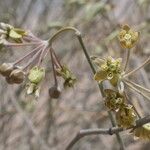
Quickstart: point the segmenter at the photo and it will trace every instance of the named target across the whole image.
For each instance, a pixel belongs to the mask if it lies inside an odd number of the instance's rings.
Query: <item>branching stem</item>
[[[33,56],[31,55],[36,54],[34,53],[40,50],[40,49],[43,45],[41,43],[40,45],[27,54],[12,64],[15,65],[21,62],[29,56]]]
[[[139,90],[130,84],[130,83],[123,81],[127,86],[136,92],[140,94],[145,98],[149,100],[150,100],[150,97],[146,95],[140,90]]]
[[[142,65],[133,70],[128,73],[125,74],[124,77],[125,78],[133,74],[142,68],[150,62],[150,57],[148,57],[142,64]]]
[[[93,73],[94,75],[96,72],[96,71],[92,63],[89,55],[84,44],[81,33],[80,32],[80,31],[73,27],[65,27],[67,28],[63,28],[58,31],[48,40],[50,48],[51,46],[52,48],[52,42],[62,33],[66,31],[74,31],[76,36],[77,36],[79,42],[81,46],[85,56],[90,66]],[[121,136],[120,137],[119,133],[116,134],[117,138],[117,139],[120,145],[121,150],[125,150],[125,149]],[[116,126],[115,121],[111,112],[108,112],[111,122],[113,126]],[[103,97],[104,97],[103,87],[102,83],[97,85],[99,85],[99,87],[100,91]]]

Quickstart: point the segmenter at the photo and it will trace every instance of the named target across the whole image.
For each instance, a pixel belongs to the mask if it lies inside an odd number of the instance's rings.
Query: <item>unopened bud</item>
[[[52,86],[54,87],[49,88],[49,94],[51,98],[55,98],[55,99],[59,98],[59,97],[61,93],[60,88],[56,86]]]
[[[12,71],[9,77],[15,82],[13,83],[19,84],[23,82],[25,75],[23,71],[19,69],[16,69]]]
[[[4,76],[9,76],[11,72],[12,72],[14,68],[13,64],[9,63],[2,63],[4,64],[0,65],[0,73]]]

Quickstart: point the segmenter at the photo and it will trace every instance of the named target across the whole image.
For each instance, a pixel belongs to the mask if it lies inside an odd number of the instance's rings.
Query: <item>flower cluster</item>
[[[116,113],[116,119],[118,126],[120,126],[126,128],[133,126],[136,124],[137,116],[132,105],[128,104],[124,104],[123,107],[120,108]]]
[[[105,80],[109,80],[112,85],[115,86],[116,86],[118,82],[121,77],[122,71],[121,64],[122,60],[120,58],[116,59],[112,58],[113,57],[109,57],[105,59],[100,61],[99,60],[99,58],[95,58],[95,60],[94,61],[98,68],[96,73],[94,77],[95,80],[99,82],[101,82]],[[98,60],[99,62],[98,64]]]
[[[136,32],[129,27],[128,25],[124,25],[119,33],[118,37],[121,45],[123,48],[131,49],[130,48],[134,47],[137,42],[139,38],[139,32]]]
[[[54,75],[55,83],[49,90],[49,95],[53,98],[58,98],[60,95],[60,90],[57,83],[57,80],[56,75],[61,76],[64,80],[64,87],[71,87],[75,84],[76,79],[72,72],[65,66],[61,65],[61,64],[51,45],[48,40],[45,41],[40,39],[34,35],[29,31],[27,31],[23,29],[16,28],[8,24],[2,23],[0,23],[0,44],[1,46],[10,47],[19,47],[34,46],[34,48],[28,53],[21,58],[16,61],[12,63],[4,63],[0,65],[0,74],[5,77],[6,81],[10,84],[19,84],[23,82],[23,81],[27,79],[26,87],[27,93],[28,94],[32,94],[36,96],[34,97],[39,97],[40,89],[40,88],[42,81],[45,77],[45,69],[42,64],[44,59],[50,51],[51,58],[50,56],[53,71]]]
[[[95,56],[91,57],[91,59],[96,66],[97,68],[96,72],[94,76],[94,79],[100,83],[102,83],[102,81],[108,80],[110,84],[114,87],[114,90],[110,89],[106,89],[104,90],[105,98],[105,106],[110,110],[114,111],[116,116],[116,120],[119,127],[120,126],[126,128],[133,126],[134,126],[137,118],[137,113],[136,115],[135,108],[131,105],[126,103],[126,97],[124,94],[124,76],[126,73],[126,69],[129,59],[130,53],[130,49],[127,54],[127,58],[126,60],[125,67],[123,67],[122,60],[121,58],[115,59],[111,57],[110,56],[104,59],[99,58]],[[136,32],[129,27],[128,25],[124,25],[118,35],[119,41],[122,47],[125,48],[129,49],[135,46],[139,38],[139,32]]]
[[[110,89],[105,89],[104,92],[106,97],[105,100],[105,105],[107,108],[111,110],[116,111],[121,108],[124,104],[125,99],[123,95],[120,94],[120,93]]]
[[[118,126],[120,126],[126,128],[133,126],[134,126],[137,118],[137,116],[133,107],[134,106],[125,103],[125,96],[116,91],[110,89],[106,89],[104,90],[105,96],[105,104],[108,109],[113,110],[116,114],[116,119]]]

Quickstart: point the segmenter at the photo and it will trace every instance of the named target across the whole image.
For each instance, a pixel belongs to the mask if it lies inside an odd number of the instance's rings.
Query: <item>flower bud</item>
[[[40,83],[43,78],[44,78],[45,74],[45,69],[43,68],[39,68],[36,66],[32,68],[29,73],[28,78],[31,83],[35,83],[36,84]]]
[[[23,82],[25,76],[24,72],[20,69],[16,69],[12,71],[9,77],[10,78],[12,79],[14,83],[19,84]]]
[[[60,87],[54,86],[50,88],[49,89],[49,94],[51,98],[55,98],[55,99],[59,98],[59,97],[61,93],[60,89],[58,88]]]
[[[0,65],[0,73],[4,76],[9,76],[11,72],[12,72],[14,68],[13,64],[9,63],[2,63],[4,64]]]

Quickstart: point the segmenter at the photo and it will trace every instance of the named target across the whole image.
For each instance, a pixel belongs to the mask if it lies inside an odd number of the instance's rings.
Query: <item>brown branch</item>
[[[86,136],[93,135],[103,134],[106,135],[112,135],[126,130],[133,129],[137,128],[145,124],[150,122],[150,114],[149,116],[142,118],[136,121],[136,125],[132,127],[125,129],[121,127],[116,127],[108,128],[104,129],[106,128],[99,129],[101,128],[93,129],[83,129],[79,131],[76,135],[67,146],[65,149],[65,150],[69,150],[82,138]]]

